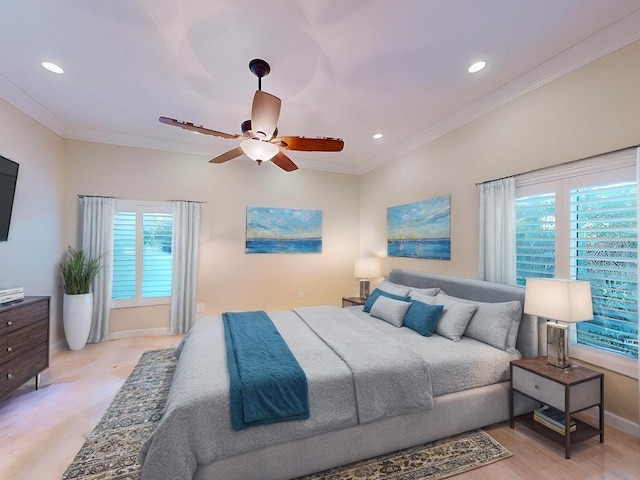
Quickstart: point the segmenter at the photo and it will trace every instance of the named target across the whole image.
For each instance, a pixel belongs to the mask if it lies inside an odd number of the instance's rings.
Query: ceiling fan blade
[[[342,150],[344,146],[344,140],[337,138],[321,137],[311,138],[295,136],[288,137],[278,137],[273,139],[271,142],[286,150],[305,151],[338,152]]]
[[[244,154],[243,150],[239,147],[235,148],[222,154],[214,158],[209,161],[211,163],[220,164],[238,157]]]
[[[253,134],[260,139],[270,140],[273,135],[277,125],[281,107],[281,99],[261,90],[256,90],[252,104],[251,119],[251,125]]]
[[[160,122],[168,125],[175,126],[191,131],[202,134],[209,135],[229,139],[236,139],[241,137],[237,134],[229,134],[209,129],[189,122],[178,120],[171,118],[162,116],[158,118]]]
[[[287,156],[282,152],[280,151],[270,160],[279,167],[288,172],[290,172],[298,169],[298,166]]]

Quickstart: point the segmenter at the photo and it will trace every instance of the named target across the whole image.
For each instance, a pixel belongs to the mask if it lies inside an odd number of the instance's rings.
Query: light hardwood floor
[[[33,382],[28,383],[11,396],[0,403],[0,480],[54,480],[59,479],[110,402],[145,350],[175,346],[181,337],[162,336],[124,339],[87,346],[79,352],[62,351],[52,357],[50,368],[42,374],[41,390],[35,391]],[[518,424],[512,431],[506,422],[484,429],[514,454],[511,458],[457,476],[455,480],[522,480],[526,479],[563,480],[640,480],[640,440],[607,426],[604,445],[595,438],[574,447],[571,460],[565,460],[562,448],[554,444],[550,445],[544,438]]]

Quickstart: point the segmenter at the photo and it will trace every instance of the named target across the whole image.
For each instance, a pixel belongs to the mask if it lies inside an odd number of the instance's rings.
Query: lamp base
[[[366,299],[369,297],[370,289],[370,281],[368,280],[360,280],[360,298],[362,299]]]
[[[547,363],[558,368],[566,368],[570,366],[569,359],[569,325],[549,322],[547,324]]]

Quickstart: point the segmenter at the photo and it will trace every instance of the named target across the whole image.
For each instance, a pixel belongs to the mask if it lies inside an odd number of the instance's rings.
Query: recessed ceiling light
[[[484,68],[485,68],[487,62],[483,61],[478,61],[473,64],[468,68],[468,72],[470,73],[474,73],[478,72]]]
[[[373,135],[374,140],[375,139],[379,139],[383,137],[383,134],[379,133],[377,133]]]
[[[42,62],[41,65],[47,70],[57,74],[61,74],[65,71],[59,66],[53,63],[49,62]]]

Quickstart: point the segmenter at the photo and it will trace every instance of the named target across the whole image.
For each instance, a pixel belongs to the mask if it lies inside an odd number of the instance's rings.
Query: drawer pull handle
[[[11,326],[13,323],[13,321],[8,321],[7,324],[7,326]]]
[[[8,373],[7,376],[8,379],[12,379],[13,377],[14,376],[10,373]]]
[[[534,385],[535,390],[536,389],[539,389],[540,388],[539,385],[535,384],[537,385]]]
[[[12,352],[12,347],[11,346],[7,348],[8,353],[9,352]]]

